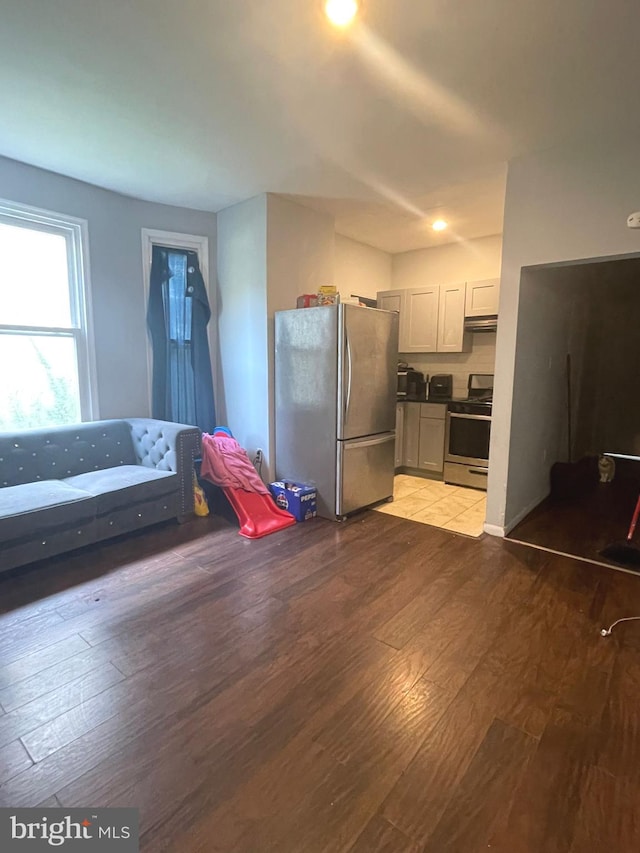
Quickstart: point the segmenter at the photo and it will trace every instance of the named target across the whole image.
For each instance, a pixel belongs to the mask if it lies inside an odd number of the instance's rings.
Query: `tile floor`
[[[486,492],[464,487],[449,485],[439,481],[425,479],[409,475],[401,474],[395,476],[394,489],[394,501],[375,507],[376,511],[394,515],[478,538],[482,534],[486,513]]]

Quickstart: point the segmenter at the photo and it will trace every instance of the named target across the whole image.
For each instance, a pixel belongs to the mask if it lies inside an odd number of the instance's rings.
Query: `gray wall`
[[[578,390],[583,369],[585,344],[589,320],[588,272],[577,266],[523,270],[520,288],[520,305],[514,379],[518,405],[516,427],[513,421],[509,457],[509,471],[517,473],[520,489],[518,493],[510,491],[507,496],[507,518],[523,511],[520,505],[511,503],[523,493],[527,495],[526,511],[530,510],[549,493],[549,471],[554,462],[569,460],[568,430],[567,354],[571,355],[573,388]],[[574,412],[577,403],[574,393]]]
[[[529,403],[530,389],[516,372],[516,354],[531,333],[534,320],[529,320],[524,306],[520,310],[521,278],[524,267],[583,259],[610,258],[640,254],[640,232],[626,228],[627,214],[640,208],[640,172],[637,146],[634,140],[616,142],[612,138],[607,145],[583,147],[569,145],[521,158],[509,164],[504,223],[499,326],[496,351],[496,378],[487,510],[487,530],[498,534],[513,526],[539,498],[539,480],[530,477],[529,461],[510,453],[511,444],[519,435],[543,429],[547,418],[543,410],[532,411]],[[528,376],[530,381],[538,382],[543,380],[544,360],[540,359],[531,364]],[[545,344],[543,336],[537,345],[543,349]]]
[[[589,264],[588,299],[590,319],[587,333],[584,366],[576,392],[576,455],[595,455],[607,451],[640,456],[640,401],[638,375],[640,368],[640,259]]]
[[[0,198],[88,220],[92,304],[100,417],[144,416],[149,414],[147,363],[147,341],[143,284],[141,229],[147,228],[208,236],[210,249],[209,268],[212,279],[215,271],[216,229],[216,214],[144,202],[124,196],[79,181],[0,157]],[[212,310],[215,318],[215,302],[212,298]]]

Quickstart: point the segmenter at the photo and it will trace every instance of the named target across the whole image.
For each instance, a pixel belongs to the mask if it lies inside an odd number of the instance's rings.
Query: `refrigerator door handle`
[[[345,330],[346,353],[347,357],[347,369],[348,373],[347,390],[345,398],[345,402],[344,417],[343,421],[345,425],[348,419],[349,408],[350,406],[352,382],[352,356],[349,338]]]
[[[369,439],[361,440],[351,440],[347,442],[342,442],[345,451],[360,449],[364,447],[374,446],[386,443],[390,441],[395,441],[395,432],[388,432]]]

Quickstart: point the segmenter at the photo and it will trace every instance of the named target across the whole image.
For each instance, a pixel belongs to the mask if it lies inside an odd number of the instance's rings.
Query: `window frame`
[[[30,334],[55,337],[70,337],[75,341],[81,422],[99,419],[99,408],[92,307],[89,255],[88,220],[0,198],[0,223],[63,236],[66,243],[70,306],[73,325],[60,327],[0,323],[0,334]]]
[[[214,304],[209,283],[209,237],[202,235],[197,235],[146,228],[141,228],[144,300],[144,320],[147,333],[146,337],[147,345],[147,386],[149,414],[152,410],[153,352],[149,330],[146,323],[146,319],[149,299],[150,281],[153,247],[157,245],[163,247],[197,252],[199,264],[212,312],[212,321],[215,316]],[[212,345],[212,329],[213,323],[209,322],[207,331],[212,362],[212,370],[214,378],[214,392],[215,386],[216,366],[214,362],[214,349]]]

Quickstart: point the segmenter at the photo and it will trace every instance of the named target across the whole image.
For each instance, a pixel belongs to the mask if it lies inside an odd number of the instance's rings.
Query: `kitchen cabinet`
[[[405,403],[397,403],[396,408],[396,432],[395,455],[395,468],[397,469],[403,466],[404,450],[404,423]]]
[[[436,473],[442,473],[444,465],[445,441],[446,405],[412,402],[397,404],[396,415],[396,467],[408,468]],[[403,437],[398,441],[400,429]]]
[[[471,335],[464,330],[465,300],[466,287],[464,283],[454,285],[444,285],[440,287],[437,332],[437,352],[461,352],[468,351],[471,346]]]
[[[441,404],[421,404],[420,409],[419,432],[418,467],[420,469],[438,473],[442,473],[444,465],[445,441],[446,406]]]
[[[438,285],[378,292],[377,297],[378,307],[390,310],[398,310],[400,315],[399,353],[463,352],[470,349],[471,336],[464,331],[465,300],[465,283],[450,286]]]
[[[406,403],[404,414],[404,436],[403,445],[404,449],[403,458],[403,467],[418,468],[419,454],[420,407],[421,403]]]
[[[465,309],[464,313],[466,317],[474,317],[492,315],[498,314],[500,279],[490,279],[488,280],[475,281],[466,283],[466,290]]]
[[[405,291],[405,301],[400,339],[400,352],[436,352],[438,347],[438,311],[440,296],[440,288],[435,286],[420,288],[412,288]]]
[[[377,292],[377,307],[384,310],[397,311],[401,315],[400,319],[402,319],[402,301],[404,291],[400,290],[389,290],[391,291]]]

